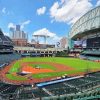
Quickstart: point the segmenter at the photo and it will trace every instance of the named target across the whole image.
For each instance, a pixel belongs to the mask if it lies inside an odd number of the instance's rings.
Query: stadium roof
[[[81,38],[86,35],[88,35],[94,32],[100,31],[100,6],[97,7],[91,10],[84,15],[73,25],[71,30],[70,33],[70,38],[75,39],[80,37]]]
[[[92,34],[96,34],[95,33],[100,31],[100,28],[94,28],[96,29],[86,30],[84,32],[80,32],[73,36],[72,39],[75,40],[78,38],[80,39],[84,37],[85,36]]]

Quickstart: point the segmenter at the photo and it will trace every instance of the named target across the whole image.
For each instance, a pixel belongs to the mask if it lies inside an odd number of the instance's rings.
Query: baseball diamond
[[[49,81],[53,79],[55,79],[66,76],[68,77],[69,76],[81,75],[85,74],[88,69],[90,73],[91,72],[99,70],[100,63],[95,62],[86,60],[82,60],[77,58],[71,58],[55,57],[43,57],[45,58],[37,57],[35,58],[29,57],[25,58],[21,58],[20,60],[17,60],[13,62],[9,65],[7,67],[3,68],[1,72],[2,78],[3,80],[4,78],[7,82],[15,84],[23,84],[21,83],[27,84],[31,84],[41,82]]]

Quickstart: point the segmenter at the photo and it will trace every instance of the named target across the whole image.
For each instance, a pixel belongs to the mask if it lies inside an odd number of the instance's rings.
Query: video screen
[[[87,48],[93,48],[100,47],[100,37],[97,37],[93,38],[87,39]]]

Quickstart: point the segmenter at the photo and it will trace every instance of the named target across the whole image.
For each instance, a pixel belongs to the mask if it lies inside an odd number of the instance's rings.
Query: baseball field
[[[81,75],[87,72],[91,72],[95,71],[100,70],[100,62],[95,62],[87,60],[84,60],[76,58],[69,58],[53,57],[37,57],[35,58],[30,57],[24,58],[23,58],[10,64],[9,66],[5,67],[4,71],[6,71],[3,73],[6,73],[5,76],[7,79],[8,80],[16,81],[15,80],[18,82],[19,81],[28,81],[41,82],[46,81],[59,77],[66,75],[68,76]]]

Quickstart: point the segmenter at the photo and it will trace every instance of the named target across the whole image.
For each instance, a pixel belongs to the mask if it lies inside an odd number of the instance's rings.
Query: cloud
[[[100,6],[100,0],[98,0],[96,4],[96,6]]]
[[[22,29],[26,26],[24,25],[28,25],[31,21],[29,20],[27,20],[22,23],[21,24],[21,29]]]
[[[6,13],[6,9],[5,6],[2,10],[2,13],[5,14]]]
[[[37,9],[37,14],[40,15],[44,14],[46,11],[46,7],[42,7],[42,8]]]
[[[9,33],[5,32],[4,31],[4,35],[9,36]]]
[[[32,34],[35,35],[42,35],[52,37],[54,37],[56,34],[49,31],[48,29],[44,28],[42,29],[38,30]]]
[[[56,35],[56,37],[55,35],[52,39],[54,43],[55,41],[55,43],[61,41],[59,40],[63,37],[60,37]]]
[[[61,4],[63,4],[65,1],[66,0],[61,0]]]
[[[8,26],[8,28],[15,28],[16,27],[13,23],[9,23]]]
[[[48,29],[44,28],[39,30],[38,30],[33,33],[33,37],[35,35],[43,35],[51,37],[47,40],[50,40],[48,41],[50,44],[54,44],[60,40],[62,38],[58,36],[57,37],[56,33],[50,32]],[[40,43],[41,41],[43,44],[43,40],[40,39]]]
[[[22,30],[25,26],[26,25],[27,25],[32,21],[29,20],[28,20],[24,21],[24,22],[20,24]],[[9,23],[8,26],[8,28],[14,28],[15,30],[16,26],[14,23]]]
[[[51,17],[53,21],[60,22],[64,22],[69,24],[73,24],[74,23],[83,15],[93,7],[92,2],[91,4],[90,0],[62,0],[59,2],[55,2],[50,9],[50,17]]]
[[[4,14],[9,15],[11,13],[8,11],[7,10],[4,6],[4,8],[2,8],[1,12]]]
[[[50,44],[54,44],[57,45],[58,41],[59,43],[62,37],[55,35],[55,36],[48,39],[48,43]]]

